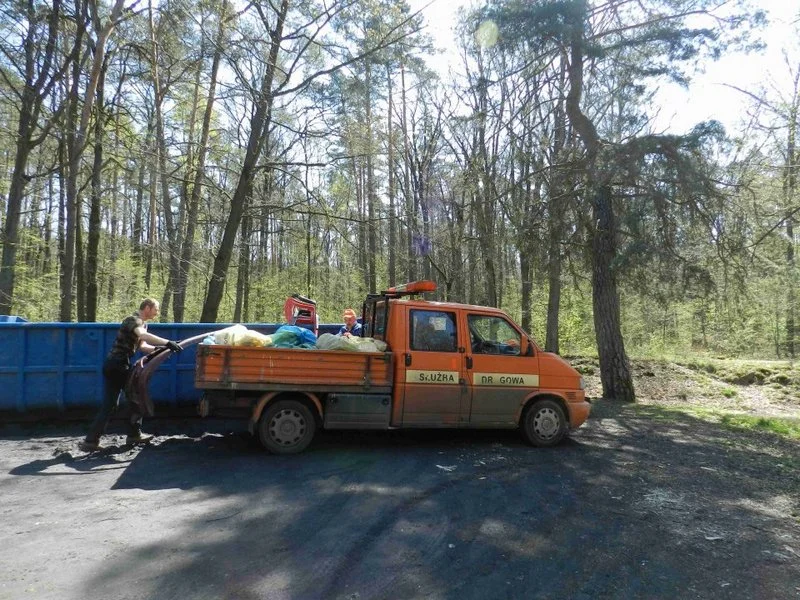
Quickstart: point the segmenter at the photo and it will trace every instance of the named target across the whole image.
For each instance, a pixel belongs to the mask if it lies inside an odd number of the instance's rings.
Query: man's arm
[[[147,331],[144,327],[139,326],[135,328],[134,332],[137,336],[137,345],[138,349],[146,353],[152,352],[155,348],[155,346],[169,346],[170,341]]]

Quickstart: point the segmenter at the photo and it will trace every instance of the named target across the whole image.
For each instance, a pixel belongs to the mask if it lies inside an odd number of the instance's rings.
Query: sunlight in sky
[[[700,121],[714,119],[721,121],[730,134],[734,134],[747,119],[747,110],[751,100],[742,90],[758,96],[761,89],[773,90],[777,88],[786,92],[791,84],[789,73],[783,53],[790,46],[798,42],[792,38],[792,19],[797,19],[800,6],[797,2],[781,2],[762,0],[761,5],[768,13],[769,24],[762,34],[766,47],[762,52],[749,54],[731,54],[707,65],[705,72],[696,75],[688,91],[675,86],[665,89],[660,93],[662,109],[657,122],[663,127],[679,132],[687,130]]]
[[[714,63],[707,64],[704,72],[696,74],[689,89],[685,90],[676,85],[664,85],[655,100],[662,107],[655,118],[655,128],[679,133],[691,129],[697,122],[712,119],[721,121],[730,134],[734,134],[747,117],[748,96],[735,88],[758,94],[760,88],[770,89],[776,87],[786,90],[791,83],[783,55],[784,48],[798,42],[791,36],[792,20],[798,18],[800,4],[796,1],[758,0],[757,4],[768,12],[769,25],[762,35],[767,46],[763,52],[749,55],[731,54]],[[432,65],[444,76],[450,69],[449,65],[457,62],[453,30],[457,8],[474,4],[468,0],[408,0],[412,10],[421,10],[428,25],[427,33],[431,35],[436,46],[445,51]],[[494,35],[493,31],[485,31],[482,35]]]

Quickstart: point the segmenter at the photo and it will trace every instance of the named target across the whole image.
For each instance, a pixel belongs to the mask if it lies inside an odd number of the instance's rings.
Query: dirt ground
[[[689,405],[792,418],[800,416],[800,399],[776,385],[730,382],[739,375],[690,366],[643,363],[635,366],[639,405],[595,401],[591,420],[556,449],[534,449],[523,444],[515,431],[323,432],[306,453],[292,457],[269,456],[248,438],[239,422],[184,420],[147,422],[156,439],[146,447],[126,447],[120,425],[105,439],[105,450],[88,456],[76,449],[84,427],[73,423],[0,426],[0,598],[82,599],[429,598],[800,598],[800,442],[768,432],[736,429],[674,409]],[[590,360],[580,364],[593,390],[599,385]]]
[[[699,408],[705,411],[723,411],[727,413],[796,419],[800,418],[800,364],[786,361],[752,361],[723,359],[707,359],[702,361],[694,360],[675,362],[648,360],[631,361],[638,405],[668,408]],[[602,397],[598,359],[576,358],[570,361],[583,374],[587,384],[587,394],[591,397]]]

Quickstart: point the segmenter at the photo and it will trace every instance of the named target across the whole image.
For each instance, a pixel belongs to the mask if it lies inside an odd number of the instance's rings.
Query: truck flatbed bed
[[[196,387],[208,390],[220,390],[289,391],[300,388],[309,392],[391,393],[393,380],[392,353],[351,352],[334,350],[290,349],[215,345],[205,345],[198,348],[195,376]]]

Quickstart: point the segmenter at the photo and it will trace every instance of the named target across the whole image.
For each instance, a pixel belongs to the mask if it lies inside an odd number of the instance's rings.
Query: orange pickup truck
[[[474,428],[519,428],[524,438],[534,446],[550,446],[560,442],[569,430],[585,423],[590,411],[579,373],[557,355],[543,351],[503,312],[495,308],[410,299],[413,295],[437,289],[432,281],[414,282],[368,296],[363,307],[364,335],[387,343],[386,352],[362,352],[207,345],[198,347],[194,384],[205,391],[200,406],[201,415],[222,414],[249,418],[250,429],[270,452],[281,454],[299,453],[310,444],[317,429]]]

